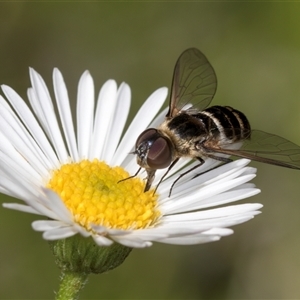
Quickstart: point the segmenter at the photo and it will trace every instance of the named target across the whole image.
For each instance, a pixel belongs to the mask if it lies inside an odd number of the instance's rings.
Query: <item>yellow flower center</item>
[[[91,225],[101,225],[109,228],[124,229],[138,229],[150,227],[154,225],[160,217],[160,213],[157,207],[157,194],[153,195],[153,190],[144,193],[144,182],[138,178],[134,178],[120,182],[119,181],[130,176],[122,167],[110,167],[105,163],[96,159],[92,161],[84,160],[78,163],[73,163],[62,165],[60,169],[54,170],[51,178],[48,183],[47,187],[55,191],[61,198],[73,216],[75,222],[86,228],[87,230],[91,230]]]

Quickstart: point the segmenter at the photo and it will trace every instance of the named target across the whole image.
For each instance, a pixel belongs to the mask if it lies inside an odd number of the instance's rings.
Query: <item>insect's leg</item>
[[[141,169],[141,167],[140,167],[135,174],[124,179],[118,181],[117,183],[119,183],[126,180],[133,178],[137,176]]]
[[[208,157],[222,162],[222,163],[214,167],[200,173],[195,175],[192,179],[193,179],[212,170],[216,169],[223,165],[224,165],[233,161],[232,159],[228,158],[222,157],[211,155],[207,155]]]
[[[234,161],[231,159],[226,157],[216,156],[212,154],[206,154],[206,156],[215,160],[222,161],[220,162],[228,163]]]
[[[187,171],[181,174],[178,177],[172,184],[169,192],[169,197],[171,196],[172,190],[174,186],[178,181],[179,180],[184,176],[190,172],[201,166],[205,161],[200,157],[196,157],[196,158],[200,163],[195,166]]]
[[[176,163],[178,162],[179,158],[176,158],[171,164],[167,170],[161,178],[156,187],[154,191],[154,193],[156,192],[158,187],[169,172]]]

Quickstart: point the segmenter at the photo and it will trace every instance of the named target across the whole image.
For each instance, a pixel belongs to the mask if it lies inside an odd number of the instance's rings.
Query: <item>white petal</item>
[[[99,235],[125,235],[133,231],[130,230],[126,230],[114,229],[110,229],[104,226],[100,225],[91,224],[92,229]]]
[[[56,155],[48,141],[45,135],[34,116],[21,97],[13,90],[9,86],[2,85],[2,89],[8,99],[17,113],[19,117],[30,133],[33,137],[36,142],[42,150],[46,155],[48,159],[54,167],[58,167],[60,165]]]
[[[48,169],[52,167],[50,163],[29,133],[3,98],[0,95],[0,127],[3,133],[12,145],[27,161],[32,167],[34,169],[43,176],[47,176],[45,175],[48,174]],[[4,140],[1,144],[3,145]]]
[[[40,220],[32,222],[32,228],[37,231],[46,231],[51,230],[55,228],[60,228],[66,226],[62,222],[53,220]]]
[[[164,213],[172,213],[184,211],[192,210],[196,208],[199,209],[204,207],[200,204],[203,200],[225,192],[251,180],[251,179],[255,177],[255,174],[246,175],[244,176],[240,176],[236,178],[237,173],[235,174],[231,174],[228,179],[221,180],[207,185],[208,186],[199,187],[199,189],[192,191],[191,188],[187,188],[187,192],[189,195],[185,197],[179,197],[175,195],[171,197],[175,200],[174,201],[170,201],[163,204],[161,208]],[[207,205],[203,206],[207,208]],[[195,182],[194,186],[195,185],[197,186]],[[201,201],[198,200],[201,199]]]
[[[62,75],[56,67],[53,72],[53,83],[55,96],[59,114],[62,126],[70,154],[74,161],[78,161],[78,153],[73,121],[70,107],[70,103],[66,86]]]
[[[164,243],[178,245],[192,245],[206,243],[220,240],[220,236],[216,235],[209,236],[203,235],[190,235],[192,236],[175,237],[159,240],[160,243]]]
[[[236,187],[228,192],[224,192],[202,200],[198,203],[194,203],[189,206],[186,207],[188,211],[199,209],[203,209],[205,208],[223,205],[229,203],[233,203],[233,202],[242,200],[246,198],[251,197],[260,193],[260,190],[255,188],[246,188],[246,184],[245,184],[238,187]]]
[[[87,237],[91,236],[91,232],[86,230],[85,228],[80,225],[76,223],[71,224],[73,225],[74,229],[77,233],[82,235],[83,237]]]
[[[183,195],[190,193],[190,189],[195,192],[196,185],[199,189],[203,186],[208,186],[211,184],[223,182],[231,179],[237,177],[242,174],[255,174],[256,169],[248,167],[244,168],[251,160],[243,159],[239,160],[214,168],[221,163],[212,159],[207,159],[204,164],[200,167],[184,176],[173,188],[172,197],[175,198],[175,197],[179,198]],[[180,174],[177,173],[173,176],[167,178],[159,188],[159,193],[163,196],[169,196],[170,187]],[[198,164],[198,162],[194,162],[186,167],[179,172],[183,173],[189,170],[194,166]],[[193,177],[197,175],[196,179]],[[206,172],[202,174],[202,172]]]
[[[232,229],[226,228],[213,228],[209,230],[202,233],[202,234],[207,235],[215,235],[224,236],[231,235],[234,231]]]
[[[7,166],[6,161],[2,162],[2,169],[1,171],[6,173],[0,178],[0,183],[3,188],[10,191],[12,195],[26,202],[28,205],[33,207],[37,211],[41,214],[46,216],[50,218],[54,218],[57,216],[50,210],[49,210],[48,206],[44,206],[41,202],[42,197],[41,193],[41,189],[36,187],[25,179],[20,181],[20,176],[19,178],[18,170],[14,171],[11,166]]]
[[[216,227],[228,227],[243,223],[247,221],[252,218],[260,212],[254,212],[252,213],[246,213],[237,215],[229,216],[224,216],[219,218],[215,218],[195,221],[183,221],[179,223],[169,222],[161,225],[161,230],[173,230],[174,235],[183,235],[181,230],[186,230],[187,234],[190,234],[196,232],[203,232]],[[178,226],[181,226],[179,231]]]
[[[110,165],[121,165],[123,161],[132,149],[133,145],[135,145],[136,140],[141,132],[148,126],[153,117],[161,107],[163,104],[167,95],[167,88],[162,88],[155,91],[146,101],[140,109],[131,123],[115,153]]]
[[[113,80],[108,80],[103,86],[100,91],[97,104],[94,127],[93,132],[92,146],[90,152],[90,158],[98,158],[102,157],[102,153],[105,142],[107,138],[109,126],[111,125],[113,117],[113,113],[115,109],[117,98],[117,83]]]
[[[149,127],[153,128],[157,128],[165,119],[167,113],[169,109],[169,107],[165,108],[161,113],[159,113],[151,123],[149,126]],[[164,89],[163,87],[162,89]]]
[[[109,246],[113,244],[113,241],[103,236],[99,235],[94,235],[92,236],[94,240],[96,243],[97,244],[100,246]]]
[[[51,207],[51,210],[56,214],[58,219],[65,222],[65,223],[69,223],[72,218],[71,214],[66,207],[59,196],[53,191],[49,189],[45,188],[43,188],[43,192],[45,193],[45,200],[48,200],[44,203],[49,207]]]
[[[77,100],[77,126],[78,150],[80,159],[87,159],[89,154],[89,150],[91,146],[91,137],[93,128],[94,116],[94,85],[93,80],[89,72],[85,71],[81,77],[79,82]]]
[[[230,215],[231,216],[237,214],[241,214],[247,212],[254,212],[264,207],[260,204],[252,203],[250,204],[242,204],[217,208],[207,210],[203,210],[194,212],[176,214],[172,215],[167,215],[163,217],[163,222],[168,222],[172,221],[173,222],[177,221],[181,222],[185,221],[200,220],[208,219],[217,218]]]
[[[33,214],[37,214],[40,215],[40,213],[32,207],[31,206],[15,203],[3,203],[2,206],[6,208],[20,211]]]
[[[152,246],[152,242],[148,241],[145,241],[135,237],[127,236],[126,237],[122,236],[112,236],[112,238],[114,241],[119,243],[125,246],[133,248],[143,248]]]
[[[32,69],[30,67],[30,76],[33,88],[28,90],[28,96],[31,102],[32,106],[38,108],[37,112],[37,117],[41,120],[48,135],[52,143],[61,162],[68,162],[68,156],[58,123],[56,115],[54,109],[53,104],[51,100],[50,95],[45,83],[40,75]],[[43,101],[39,100],[43,98]]]
[[[36,185],[41,181],[41,177],[28,163],[26,159],[11,145],[9,139],[0,132],[1,145],[0,148],[1,149],[0,156],[0,161],[3,166],[3,171],[5,168],[7,172],[14,176],[13,172],[16,172],[21,180],[24,180],[34,185]],[[7,165],[7,170],[6,168]]]
[[[113,156],[120,139],[129,112],[131,97],[131,93],[130,89],[128,85],[123,82],[119,89],[117,99],[117,104],[114,114],[112,123],[109,129],[105,143],[105,145],[101,159],[105,160],[109,164]]]
[[[47,240],[53,240],[64,239],[72,236],[76,234],[78,233],[76,232],[72,226],[67,226],[69,227],[63,227],[57,228],[43,232],[43,238]]]
[[[121,235],[115,234],[110,233],[110,235],[114,240],[116,236],[120,239],[127,239],[129,238],[133,240],[134,239],[138,239],[142,244],[142,241],[148,241],[150,240],[155,241],[164,238],[168,237],[175,233],[171,230],[167,230],[169,229],[164,230],[163,228],[149,228],[151,229],[147,229],[135,230],[131,232],[126,232]],[[185,230],[186,234],[187,230]]]

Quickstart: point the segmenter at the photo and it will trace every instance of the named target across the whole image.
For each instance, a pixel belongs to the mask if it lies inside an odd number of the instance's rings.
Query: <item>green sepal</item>
[[[97,274],[106,272],[115,268],[122,264],[131,251],[133,249],[121,245],[117,243],[114,243],[109,247],[98,246],[91,237],[87,238],[77,234],[75,236],[65,239],[48,242],[55,257],[56,263],[63,272],[74,272],[88,274],[93,273]]]

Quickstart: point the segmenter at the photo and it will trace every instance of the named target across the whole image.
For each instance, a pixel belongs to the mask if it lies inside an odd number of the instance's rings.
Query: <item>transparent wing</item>
[[[243,144],[239,150],[234,150],[230,149],[230,145],[228,143],[225,147],[229,149],[209,149],[213,152],[226,154],[235,156],[240,157],[248,158],[252,160],[275,165],[295,169],[300,169],[300,146],[297,145],[288,140],[276,135],[257,130],[251,130],[251,138],[248,140],[244,140]],[[223,145],[225,146],[225,142]]]
[[[213,68],[204,55],[197,48],[190,48],[183,52],[176,62],[173,77],[170,100],[169,106],[169,110],[166,117],[174,117],[186,104],[192,104],[191,110],[194,108],[198,110],[202,110],[208,106],[213,98],[217,87],[217,79]]]

